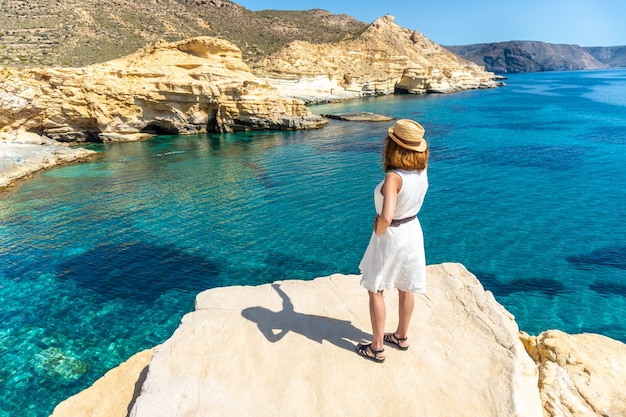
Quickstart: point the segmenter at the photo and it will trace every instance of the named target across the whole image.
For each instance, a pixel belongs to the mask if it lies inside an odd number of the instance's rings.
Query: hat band
[[[420,146],[422,142],[421,140],[417,142],[404,139],[396,134],[394,131],[394,136],[403,143],[410,146]]]

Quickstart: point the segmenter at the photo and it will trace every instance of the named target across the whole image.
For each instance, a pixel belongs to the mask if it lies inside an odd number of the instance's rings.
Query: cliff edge
[[[60,162],[83,159],[90,152],[56,148],[43,157],[38,156],[52,148],[17,145],[16,138],[37,136],[39,142],[51,144],[70,143],[135,141],[161,134],[173,135],[272,129],[277,130],[312,129],[324,126],[327,119],[312,113],[306,104],[401,92],[410,94],[445,93],[468,89],[496,87],[492,73],[447,51],[418,32],[399,27],[391,15],[376,19],[360,36],[339,42],[319,44],[297,41],[257,62],[252,68],[243,61],[241,49],[228,41],[213,37],[198,37],[176,42],[159,41],[125,57],[81,68],[60,67],[18,68],[0,67],[0,144],[3,150],[0,166],[1,188],[40,169],[51,167]]]
[[[220,416],[331,416],[382,415],[530,417],[626,416],[626,396],[621,385],[626,367],[626,344],[598,335],[569,335],[553,330],[535,337],[519,332],[515,320],[462,264],[446,263],[427,267],[428,294],[416,296],[415,311],[409,332],[411,347],[405,352],[386,345],[387,360],[380,365],[356,355],[355,344],[370,337],[368,298],[356,275],[334,275],[309,281],[290,280],[253,287],[235,286],[208,290],[197,295],[195,311],[186,315],[170,339],[151,350],[141,352],[108,373],[88,389],[57,405],[51,417],[180,417],[213,415]],[[388,329],[394,328],[398,296],[392,291],[385,294],[388,311]]]
[[[132,417],[225,415],[234,416],[354,416],[358,415],[483,416],[540,416],[541,411],[537,368],[524,349],[514,319],[460,263],[428,266],[428,296],[416,296],[416,307],[410,331],[411,346],[407,352],[386,347],[387,360],[381,365],[357,356],[354,345],[369,338],[370,325],[367,294],[359,285],[359,277],[355,275],[334,275],[309,281],[292,280],[252,287],[228,287],[209,290],[197,295],[195,311],[186,315],[171,338],[154,349],[143,375],[136,365],[127,377],[140,387],[131,401],[118,407],[122,414],[100,413],[99,404],[110,404],[115,396],[128,402],[129,395],[121,396],[119,378],[107,386],[95,386],[59,405],[52,416],[123,416],[127,410]],[[395,326],[393,312],[397,310],[397,295],[391,291],[386,296],[389,329]],[[85,410],[85,398],[98,398],[89,415]],[[96,389],[103,394],[99,396],[88,392]]]

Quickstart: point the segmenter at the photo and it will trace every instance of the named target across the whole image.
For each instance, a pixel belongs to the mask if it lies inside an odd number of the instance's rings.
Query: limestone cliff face
[[[495,87],[494,74],[487,72],[481,67],[457,56],[427,38],[418,31],[411,31],[396,24],[393,17],[388,15],[378,19],[357,39],[331,44],[315,44],[299,41],[293,42],[283,49],[263,59],[254,68],[255,74],[275,87],[281,96],[298,98],[310,102],[328,101],[401,92],[416,94],[433,93],[446,93],[468,89]]]
[[[60,141],[77,142],[92,140],[115,141],[140,139],[155,133],[182,134],[258,129],[298,129],[315,128],[324,124],[323,118],[312,114],[303,102],[319,102],[401,92],[418,94],[495,87],[492,74],[437,45],[418,32],[405,29],[394,23],[393,17],[387,16],[376,20],[358,39],[331,44],[313,44],[296,41],[275,54],[262,59],[253,72],[242,59],[241,51],[233,44],[217,38],[201,37],[173,43],[159,42],[126,57],[82,68],[40,68],[22,69],[0,68],[0,132],[29,131]]]
[[[173,43],[158,42],[124,58],[83,68],[39,68],[24,70],[0,68],[0,131],[31,131],[57,140],[78,142],[98,138],[105,141],[116,140],[134,140],[151,133],[189,134],[211,131],[220,132],[249,129],[297,129],[318,127],[324,123],[320,117],[312,115],[301,101],[279,97],[274,88],[255,77],[241,58],[241,51],[230,42],[210,37],[201,37]]]

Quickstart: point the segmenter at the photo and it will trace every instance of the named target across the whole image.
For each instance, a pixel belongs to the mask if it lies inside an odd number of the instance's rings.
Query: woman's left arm
[[[402,185],[402,178],[397,174],[393,172],[389,172],[385,177],[384,183],[382,187],[383,199],[383,205],[381,213],[375,217],[374,224],[374,231],[376,235],[380,235],[384,233],[392,222],[397,203],[398,193]]]

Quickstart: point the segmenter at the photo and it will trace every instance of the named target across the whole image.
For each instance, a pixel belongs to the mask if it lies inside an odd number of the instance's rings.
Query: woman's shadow
[[[356,348],[354,341],[361,341],[372,337],[353,326],[350,321],[300,313],[294,311],[294,307],[286,293],[282,290],[278,284],[272,284],[272,288],[279,294],[283,301],[283,309],[277,312],[261,307],[250,307],[242,310],[242,316],[251,321],[256,323],[259,329],[269,342],[275,343],[280,340],[291,331],[302,335],[320,344],[325,340],[339,347],[352,351]]]

